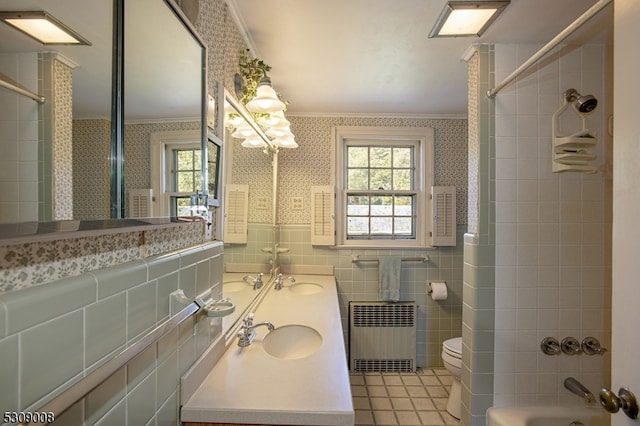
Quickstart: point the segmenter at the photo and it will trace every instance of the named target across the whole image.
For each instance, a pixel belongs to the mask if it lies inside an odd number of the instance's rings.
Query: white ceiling
[[[273,67],[270,73],[274,87],[289,102],[288,113],[355,114],[373,114],[465,116],[467,100],[467,65],[461,58],[473,43],[528,43],[545,44],[594,4],[598,0],[513,0],[494,24],[481,38],[428,38],[428,34],[447,0],[226,0],[244,32],[254,54]],[[59,47],[55,49],[80,65],[74,72],[74,115],[89,117],[110,115],[111,0],[73,0],[1,0],[0,10],[47,10],[92,42],[92,46]],[[176,60],[156,65],[140,74],[144,80],[159,79],[164,90],[143,90],[142,94],[158,93],[175,100],[175,93],[198,81],[193,77],[177,77],[182,62]],[[609,6],[575,33],[570,40],[585,42],[606,42],[611,40],[613,6]],[[41,51],[42,46],[0,23],[0,51]],[[157,0],[136,0],[132,4],[150,2],[143,9],[142,24],[132,25],[141,29],[158,29],[162,35],[168,34],[167,25],[159,24],[162,12],[151,6],[162,3]],[[141,97],[141,107],[127,106],[127,112],[137,111],[136,118],[155,117],[153,106],[167,103]],[[170,39],[144,47],[144,53],[156,53],[157,58],[168,57],[166,50],[176,36],[166,35]],[[125,89],[130,100],[136,85],[130,84]],[[175,116],[175,110],[167,113]]]
[[[328,113],[417,114],[455,116],[467,114],[467,65],[461,58],[474,43],[531,43],[543,46],[594,4],[597,0],[513,0],[497,20],[481,37],[447,38],[428,39],[428,35],[447,0],[227,0],[255,54],[273,67],[270,75],[274,88],[289,102],[288,113]],[[613,5],[610,5],[572,35],[569,40],[600,43],[611,41]]]
[[[200,99],[202,50],[161,0],[135,0],[126,2],[125,40],[125,112],[127,120],[166,119],[196,119],[200,113],[200,107],[194,100]],[[107,118],[111,116],[112,32],[112,0],[0,0],[0,11],[45,10],[87,39],[92,46],[44,46],[7,25],[0,23],[0,55],[5,52],[31,52],[54,51],[78,66],[73,71],[73,113],[75,118]],[[21,75],[15,68],[20,66],[2,60],[0,56],[0,73],[11,76]],[[26,87],[35,92],[39,91],[37,87]]]

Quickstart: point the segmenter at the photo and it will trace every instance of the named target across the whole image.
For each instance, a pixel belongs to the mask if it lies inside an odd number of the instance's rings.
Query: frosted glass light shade
[[[268,117],[262,116],[258,117],[257,120],[260,124],[266,127],[281,126],[289,126],[290,122],[285,118],[283,111],[278,111],[273,113],[269,113]]]
[[[269,128],[266,132],[267,135],[274,138],[289,136],[293,137],[293,135],[291,131],[289,126],[285,126],[281,127],[279,126],[276,126]]]
[[[296,148],[299,146],[298,145],[295,141],[293,135],[289,136],[278,137],[272,140],[272,142],[277,146],[281,148]]]
[[[259,148],[267,146],[267,145],[262,138],[257,135],[253,136],[251,136],[245,139],[241,144],[241,146],[248,148]]]
[[[264,84],[259,85],[256,91],[256,96],[246,104],[246,107],[249,111],[259,113],[271,113],[284,110],[285,104],[279,100],[276,93],[270,85],[262,83]]]
[[[241,125],[237,127],[235,131],[231,134],[231,136],[238,139],[242,139],[257,135],[255,131],[250,125],[246,123],[242,123]]]

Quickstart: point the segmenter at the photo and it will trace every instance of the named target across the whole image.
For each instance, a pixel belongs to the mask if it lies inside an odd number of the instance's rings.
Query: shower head
[[[592,111],[596,108],[598,100],[592,95],[580,95],[576,90],[572,88],[567,90],[564,95],[566,100],[569,102],[574,102],[579,112],[584,113],[588,113]]]

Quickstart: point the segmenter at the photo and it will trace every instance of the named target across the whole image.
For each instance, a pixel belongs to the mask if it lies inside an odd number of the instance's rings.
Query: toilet
[[[452,385],[449,394],[446,410],[454,417],[458,419],[460,418],[461,405],[461,367],[462,337],[456,337],[444,341],[442,345],[442,358],[445,368],[450,372],[453,377]]]

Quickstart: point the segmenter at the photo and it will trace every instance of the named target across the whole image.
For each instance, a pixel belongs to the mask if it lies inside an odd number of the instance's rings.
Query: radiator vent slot
[[[378,302],[350,302],[349,306],[350,338],[349,342],[350,356],[350,367],[353,372],[385,371],[404,372],[416,371],[416,318],[417,306],[413,303],[402,302],[398,303]]]
[[[353,327],[415,327],[415,305],[408,304],[364,305],[353,305]]]
[[[359,359],[355,361],[355,367],[352,371],[359,372],[410,372],[414,371],[412,360],[365,360]]]

